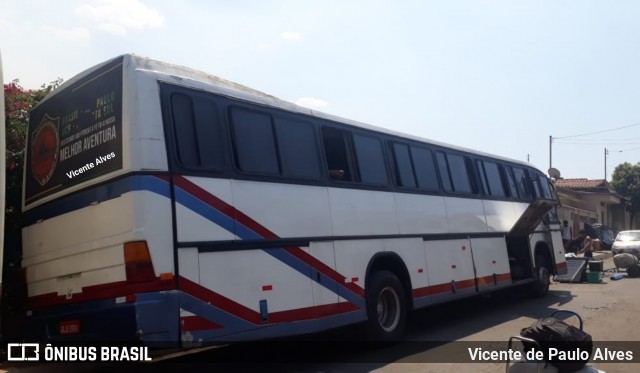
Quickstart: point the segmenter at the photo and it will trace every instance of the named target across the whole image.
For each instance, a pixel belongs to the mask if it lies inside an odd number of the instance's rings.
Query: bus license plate
[[[63,321],[59,323],[59,329],[60,335],[70,335],[79,334],[80,332],[80,321],[78,320],[66,320],[68,321]]]

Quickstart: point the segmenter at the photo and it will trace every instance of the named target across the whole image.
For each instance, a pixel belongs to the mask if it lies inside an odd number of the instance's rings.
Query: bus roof
[[[65,82],[55,91],[51,93],[41,101],[39,106],[57,92],[62,90],[89,75],[103,66],[121,58],[125,68],[140,71],[147,71],[160,76],[164,75],[166,80],[171,80],[178,84],[186,79],[190,81],[190,85],[199,85],[202,89],[276,108],[309,115],[320,118],[382,133],[447,148],[522,165],[527,167],[536,168],[530,164],[522,161],[446,143],[389,129],[360,122],[300,106],[296,104],[276,97],[246,86],[216,76],[199,70],[156,60],[134,54],[124,54],[111,59],[86,70]]]

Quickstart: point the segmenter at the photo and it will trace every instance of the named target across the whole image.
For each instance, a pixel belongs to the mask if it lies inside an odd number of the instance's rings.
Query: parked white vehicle
[[[640,230],[631,230],[627,231],[623,231],[619,232],[612,246],[612,250],[614,254],[629,253],[634,255],[640,258]]]

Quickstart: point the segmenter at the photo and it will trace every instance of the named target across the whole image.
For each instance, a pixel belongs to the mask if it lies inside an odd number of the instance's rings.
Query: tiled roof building
[[[609,192],[609,183],[604,179],[594,179],[592,180],[584,178],[576,178],[572,179],[560,179],[555,181],[556,188],[568,189],[575,190],[585,191],[604,192]]]
[[[623,198],[615,193],[610,187],[609,183],[604,179],[572,178],[574,179],[558,179],[553,181],[561,201],[562,207],[558,211],[561,220],[568,220],[574,232],[574,237],[580,229],[583,229],[585,223],[591,224],[600,223],[612,227],[615,231],[629,229],[629,218],[625,208],[626,202]]]

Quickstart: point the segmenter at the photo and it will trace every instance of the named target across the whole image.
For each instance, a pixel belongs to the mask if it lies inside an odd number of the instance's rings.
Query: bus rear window
[[[178,161],[184,167],[195,169],[204,169],[221,170],[225,165],[222,125],[219,116],[218,108],[213,101],[201,95],[189,95],[181,93],[174,93],[171,97],[171,108],[174,124],[173,128],[176,141]]]
[[[26,152],[25,195],[25,205],[29,205],[39,199],[69,187],[122,168],[122,59],[116,59],[104,65],[72,85],[54,93],[32,111],[29,121]]]

